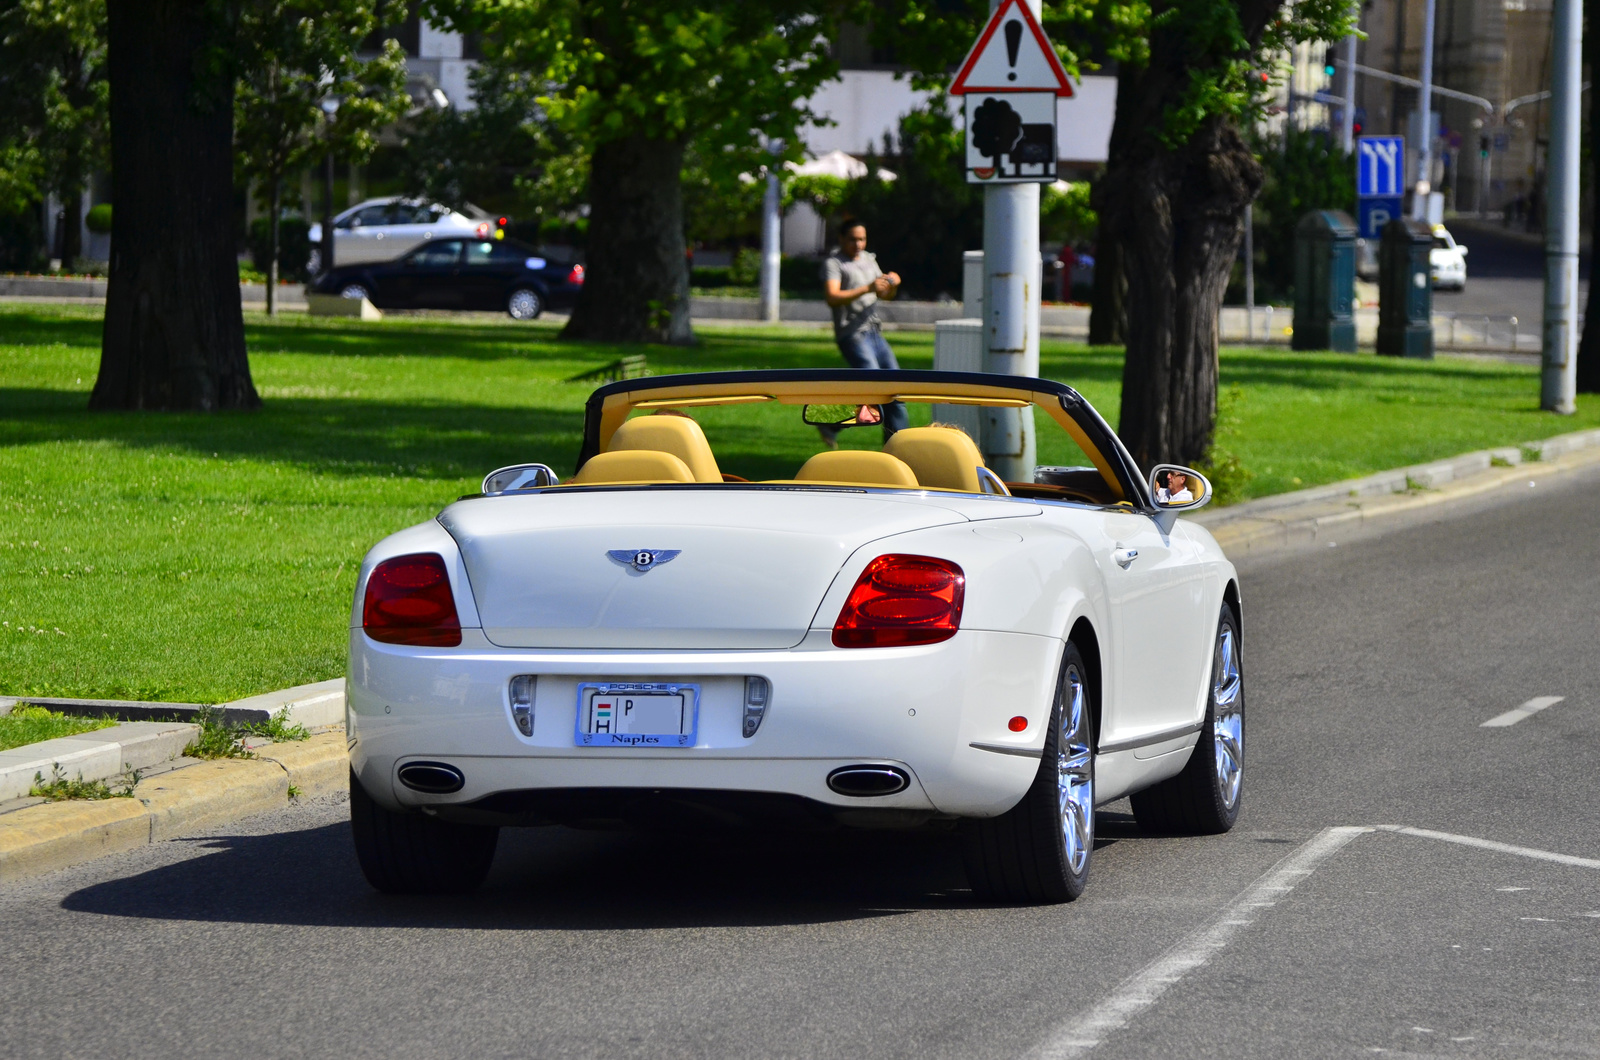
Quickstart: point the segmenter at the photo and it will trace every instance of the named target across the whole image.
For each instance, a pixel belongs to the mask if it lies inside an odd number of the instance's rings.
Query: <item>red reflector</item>
[[[1008,723],[1009,730],[1013,732],[1023,732],[1028,726],[1028,719],[1022,716],[1015,716],[1010,719]]]
[[[419,553],[388,559],[376,565],[368,579],[363,608],[363,629],[369,637],[380,642],[426,646],[458,646],[461,642],[461,630],[447,571],[442,556],[432,553]]]
[[[580,285],[584,283],[585,277],[585,267],[579,263],[572,266],[567,279],[568,284]]]
[[[958,632],[964,597],[964,576],[960,567],[948,561],[924,556],[892,555],[875,558],[861,574],[840,613],[831,637],[836,647],[902,646],[934,643],[948,639]]]

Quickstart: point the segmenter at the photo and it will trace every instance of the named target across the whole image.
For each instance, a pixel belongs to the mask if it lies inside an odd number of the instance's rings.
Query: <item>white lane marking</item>
[[[1520,706],[1481,723],[1480,727],[1509,727],[1563,700],[1563,696],[1542,696],[1533,698]]]
[[[1447,842],[1535,859],[1586,868],[1600,869],[1600,860],[1517,846],[1479,838],[1398,825],[1379,825],[1373,827],[1377,830]]]
[[[1057,1026],[1030,1055],[1038,1060],[1058,1060],[1078,1056],[1095,1047],[1106,1035],[1127,1025],[1137,1014],[1153,1005],[1169,987],[1219,953],[1241,929],[1252,924],[1259,914],[1287,896],[1318,865],[1359,835],[1373,830],[1361,826],[1328,827],[1284,858],[1245,890],[1209,924],[1193,933],[1124,981],[1100,1003]]]

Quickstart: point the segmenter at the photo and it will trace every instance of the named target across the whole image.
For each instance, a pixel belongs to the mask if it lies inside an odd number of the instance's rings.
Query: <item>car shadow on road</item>
[[[80,889],[65,897],[63,908],[114,917],[313,926],[386,926],[529,930],[616,930],[797,925],[877,918],[922,910],[972,907],[958,848],[950,835],[870,832],[780,833],[679,836],[575,831],[563,828],[505,829],[490,878],[479,891],[463,896],[387,896],[371,890],[359,871],[346,824],[260,835],[231,835],[188,840],[203,855]]]

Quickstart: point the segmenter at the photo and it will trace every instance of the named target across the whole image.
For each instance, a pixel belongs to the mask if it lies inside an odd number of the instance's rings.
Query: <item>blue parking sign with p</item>
[[[1402,217],[1402,199],[1398,196],[1370,196],[1358,198],[1358,225],[1361,238],[1372,240],[1381,239],[1383,227],[1390,221]]]
[[[1405,156],[1402,136],[1368,136],[1358,139],[1357,162],[1358,198],[1403,196]]]

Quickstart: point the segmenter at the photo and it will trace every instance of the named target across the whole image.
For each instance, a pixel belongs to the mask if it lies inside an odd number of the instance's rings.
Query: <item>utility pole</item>
[[[1342,94],[1344,98],[1341,126],[1341,144],[1344,154],[1351,155],[1354,151],[1354,127],[1356,103],[1355,69],[1357,53],[1357,38],[1354,31],[1343,40],[1344,60],[1342,75]],[[1356,7],[1358,21],[1360,6]]]
[[[1551,119],[1547,166],[1546,271],[1542,361],[1541,408],[1563,414],[1575,413],[1578,297],[1578,251],[1582,36],[1583,30],[1580,0],[1555,0],[1553,14]]]
[[[768,171],[762,211],[762,260],[760,272],[759,318],[767,322],[777,322],[779,318],[779,283],[781,263],[781,184],[777,169],[777,156],[774,152]]]
[[[1432,119],[1433,70],[1436,0],[1425,0],[1424,37],[1421,50],[1421,68],[1419,98],[1421,125],[1418,137],[1418,168],[1413,203],[1412,219],[1427,220],[1428,196],[1431,191],[1432,145],[1434,131]]]
[[[1254,330],[1255,291],[1254,286],[1253,204],[1247,204],[1245,208],[1244,249],[1244,272],[1245,302],[1247,313],[1247,339],[1253,341],[1255,337]]]
[[[1040,185],[1034,182],[985,186],[984,203],[984,371],[993,374],[1032,377],[1039,375],[1039,335],[1041,304],[1042,263],[1039,244]],[[1032,481],[1036,456],[1036,440],[1032,409],[983,408],[981,448],[987,465],[1004,481]],[[1036,20],[1042,12],[1042,0],[1025,0]],[[1000,5],[999,0],[990,0],[991,15]]]

